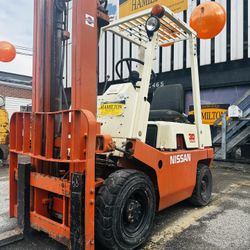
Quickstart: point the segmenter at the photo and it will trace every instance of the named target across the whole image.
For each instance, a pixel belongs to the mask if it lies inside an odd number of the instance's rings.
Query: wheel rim
[[[205,177],[204,175],[201,181],[201,196],[203,200],[207,200],[209,198],[210,194],[209,185],[209,181],[208,176],[205,175]]]
[[[134,190],[134,191],[127,200],[123,206],[121,215],[122,215],[121,221],[121,225],[125,234],[129,237],[135,237],[135,235],[139,234],[143,229],[145,225],[145,218],[147,217],[148,213],[148,197],[146,193],[142,190],[138,189],[139,190]]]

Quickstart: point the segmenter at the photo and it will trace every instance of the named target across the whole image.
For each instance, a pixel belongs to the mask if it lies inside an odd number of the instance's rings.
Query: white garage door
[[[31,99],[16,98],[12,97],[6,97],[5,100],[5,107],[9,115],[9,119],[10,119],[13,113],[18,112],[20,111],[20,107],[23,106],[31,105],[32,101]]]

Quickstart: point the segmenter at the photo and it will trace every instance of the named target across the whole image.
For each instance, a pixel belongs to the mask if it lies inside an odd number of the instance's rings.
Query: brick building
[[[13,113],[19,111],[24,107],[28,105],[31,105],[32,93],[32,78],[28,76],[19,75],[0,71],[0,96],[3,96],[5,100],[5,108],[8,112],[10,118]]]
[[[26,89],[20,88],[20,86],[19,85],[17,89],[17,87],[12,85],[13,86],[4,85],[3,83],[3,86],[1,81],[0,84],[0,91],[1,95],[6,96],[16,97],[19,98],[31,99],[31,91],[30,89]]]

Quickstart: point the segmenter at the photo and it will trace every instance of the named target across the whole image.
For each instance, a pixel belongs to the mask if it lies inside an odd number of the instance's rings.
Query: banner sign
[[[120,18],[121,18],[138,12],[152,7],[153,6],[157,4],[163,5],[167,7],[171,10],[176,13],[181,12],[188,9],[188,0],[120,0],[119,2],[120,10],[119,8]]]
[[[226,111],[230,105],[226,104],[209,104],[207,105],[203,105],[201,106],[202,112],[202,120],[203,124],[213,125],[216,120]],[[192,104],[189,109],[189,115],[191,118],[194,117],[194,109]],[[221,125],[220,123],[219,125]]]

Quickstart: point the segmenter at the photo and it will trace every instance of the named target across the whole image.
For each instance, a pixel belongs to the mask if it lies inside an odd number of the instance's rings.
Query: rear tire
[[[156,199],[155,198],[155,191],[152,183],[148,176],[141,172],[136,170],[124,169],[126,170],[120,170],[113,173],[106,179],[102,187],[100,188],[96,198],[96,216],[95,223],[96,238],[99,243],[108,249],[134,249],[144,243],[150,234],[153,224],[155,212]]]
[[[198,164],[196,180],[196,184],[192,195],[190,199],[189,200],[193,205],[198,206],[205,206],[211,201],[212,187],[212,175],[210,170],[208,166],[204,164]]]

